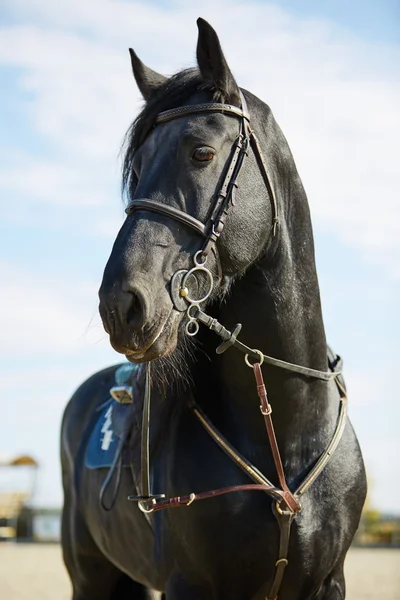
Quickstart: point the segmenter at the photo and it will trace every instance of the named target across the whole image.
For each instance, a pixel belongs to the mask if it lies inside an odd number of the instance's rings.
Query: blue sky
[[[369,40],[374,44],[378,42],[385,43],[399,42],[400,3],[396,0],[377,0],[369,2],[358,0],[281,0],[275,3],[300,18],[307,18],[326,19],[338,25],[343,29]]]
[[[152,68],[168,74],[194,63],[197,16],[207,18],[219,33],[228,60],[240,84],[269,103],[290,144],[310,200],[325,321],[329,341],[345,360],[345,371],[350,393],[350,414],[362,444],[371,483],[370,503],[386,511],[400,513],[400,484],[387,495],[387,482],[394,479],[395,457],[400,455],[399,430],[400,415],[395,380],[399,342],[400,212],[398,199],[399,79],[399,2],[298,1],[229,3],[202,2],[201,8],[182,2],[154,2],[51,0],[3,0],[0,15],[0,268],[2,284],[0,319],[0,387],[3,418],[0,423],[0,452],[31,452],[42,463],[36,502],[45,505],[61,504],[58,462],[58,435],[63,407],[75,387],[93,371],[121,360],[110,348],[97,313],[97,289],[114,238],[124,216],[119,191],[119,149],[124,133],[140,106],[140,97],[131,77],[127,48],[131,45]]]

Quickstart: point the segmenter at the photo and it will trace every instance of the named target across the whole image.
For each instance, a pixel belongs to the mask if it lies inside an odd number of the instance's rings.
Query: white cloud
[[[103,343],[108,346],[107,337],[101,326],[97,311],[96,286],[80,286],[78,282],[45,278],[12,264],[0,263],[0,279],[8,284],[3,287],[0,297],[0,328],[1,332],[0,357],[37,356],[57,357],[74,354],[83,350],[89,351],[94,344]]]
[[[0,171],[0,187],[5,191],[10,190],[18,193],[26,199],[25,205],[33,203],[41,203],[62,204],[70,206],[76,204],[80,206],[95,206],[107,204],[108,200],[106,192],[97,180],[97,173],[87,173],[79,172],[79,167],[74,169],[73,166],[42,160],[43,161],[29,160],[24,163],[23,178],[21,174],[21,166],[16,166]]]
[[[271,3],[231,3],[229,11],[223,11],[211,2],[204,2],[200,12],[213,23],[218,31],[230,63],[240,83],[255,92],[272,106],[289,139],[309,196],[315,223],[332,232],[371,261],[381,265],[393,275],[398,275],[400,260],[400,211],[397,196],[397,142],[400,126],[398,110],[399,97],[394,50],[380,45],[366,44],[326,21],[295,18]],[[31,104],[34,127],[68,157],[75,156],[77,188],[82,187],[82,193],[73,194],[67,184],[62,198],[91,195],[85,193],[89,181],[98,187],[100,178],[108,182],[116,180],[115,158],[123,133],[139,107],[138,94],[132,82],[126,48],[132,44],[154,68],[168,73],[193,63],[196,30],[194,21],[200,8],[180,2],[164,7],[135,2],[129,4],[121,2],[64,0],[55,4],[42,0],[17,0],[11,8],[26,25],[3,28],[0,40],[0,63],[21,68],[20,88],[34,94]],[[68,177],[61,168],[51,163],[37,168],[31,175],[39,187],[45,187],[46,175]],[[17,181],[22,165],[17,163],[5,182],[21,192],[27,189]],[[49,190],[42,200],[59,201]],[[238,39],[246,40],[246,52]]]

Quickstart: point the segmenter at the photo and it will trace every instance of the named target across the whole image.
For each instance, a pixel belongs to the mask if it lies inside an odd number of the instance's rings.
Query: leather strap
[[[288,558],[290,536],[291,526],[294,516],[292,513],[288,512],[279,513],[275,508],[273,509],[274,515],[277,520],[280,532],[279,550],[278,559],[275,564],[275,572],[273,582],[269,593],[265,600],[276,600],[282,583],[285,570],[288,564]]]
[[[230,114],[244,119],[249,120],[250,118],[247,112],[235,106],[221,103],[206,103],[202,104],[184,106],[164,111],[158,114],[156,121],[156,124],[164,123],[172,120],[190,115],[209,113],[215,113]]]
[[[325,381],[336,380],[341,375],[341,371],[321,371],[295,364],[263,354],[261,351],[253,349],[237,339],[237,324],[232,333],[216,320],[199,309],[192,316],[198,320],[220,336],[224,340],[223,347],[223,351],[227,350],[230,346],[233,346],[245,354],[259,360],[261,355],[264,362],[276,367],[295,372],[305,376],[320,379]],[[222,353],[219,351],[220,346],[216,353]]]
[[[133,199],[127,206],[125,210],[127,215],[131,215],[136,211],[145,210],[167,216],[184,224],[191,228],[204,237],[207,237],[206,227],[203,223],[190,215],[174,207],[149,199]]]
[[[216,243],[224,228],[227,215],[230,207],[235,204],[235,192],[238,186],[237,181],[246,157],[249,143],[247,132],[248,127],[244,125],[245,121],[241,121],[240,133],[235,143],[233,153],[229,163],[223,183],[213,207],[211,216],[208,221],[211,222],[211,228],[206,241],[202,249],[203,256],[207,256],[212,243]]]
[[[126,432],[121,438],[116,451],[113,462],[101,487],[99,495],[99,501],[102,508],[107,512],[111,511],[115,504],[121,480],[122,466],[122,453],[128,434],[129,428],[127,428]],[[109,504],[106,503],[105,496],[113,476],[116,468],[118,470],[114,487]]]
[[[287,505],[283,509],[289,508],[290,512],[295,514],[301,510],[301,506],[288,487],[285,477],[284,471],[272,420],[271,415],[272,409],[268,401],[266,389],[261,370],[261,366],[258,362],[253,365],[253,369],[256,381],[257,388],[257,392],[261,402],[260,409],[263,416],[272,453],[274,462],[280,485],[282,489],[284,502]]]
[[[335,382],[338,388],[341,397],[339,411],[339,415],[334,434],[329,445],[319,458],[317,462],[295,492],[296,497],[299,497],[304,494],[320,474],[337,448],[342,437],[347,422],[348,402],[346,391],[338,379],[336,379]]]
[[[146,366],[144,401],[142,416],[141,447],[141,480],[142,494],[145,498],[150,496],[150,475],[149,452],[149,440],[150,418],[150,401],[151,397],[150,390],[150,368],[151,364],[149,361]]]
[[[151,400],[150,367],[151,363],[147,361],[146,365],[145,386],[143,410],[142,415],[141,444],[141,489],[142,495],[136,496],[128,496],[128,500],[138,502],[139,509],[143,512],[153,512],[147,510],[148,502],[153,503],[157,500],[165,498],[165,494],[161,494],[155,495],[151,493],[150,478],[150,428],[150,404]]]
[[[275,494],[280,495],[281,491],[273,486],[268,486],[261,484],[243,484],[245,485],[231,486],[199,493],[192,493],[188,495],[174,497],[156,502],[154,502],[152,506],[150,505],[148,512],[155,512],[167,508],[177,508],[191,505],[195,501],[213,498],[219,496],[232,493],[248,491],[260,491],[275,496]]]
[[[271,180],[265,160],[261,150],[261,147],[254,131],[252,129],[250,132],[250,141],[253,151],[255,155],[266,186],[268,191],[273,210],[272,227],[273,236],[275,235],[279,220],[277,202],[275,193],[272,185]]]

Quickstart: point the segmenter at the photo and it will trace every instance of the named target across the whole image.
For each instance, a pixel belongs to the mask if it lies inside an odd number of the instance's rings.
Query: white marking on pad
[[[102,442],[101,448],[103,451],[107,451],[109,448],[113,440],[113,434],[112,430],[109,430],[105,432],[104,435]]]
[[[110,406],[105,415],[105,420],[103,425],[101,429],[101,433],[105,433],[102,440],[101,449],[107,452],[110,446],[113,441],[113,432],[111,428],[112,426],[112,406]]]

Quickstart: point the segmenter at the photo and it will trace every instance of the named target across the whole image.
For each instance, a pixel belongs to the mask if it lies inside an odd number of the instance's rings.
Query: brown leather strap
[[[148,512],[155,512],[167,508],[177,508],[190,505],[195,501],[213,498],[222,495],[236,492],[253,491],[260,491],[272,495],[274,498],[278,498],[282,499],[282,492],[277,487],[260,484],[243,484],[245,485],[231,486],[198,493],[192,493],[188,495],[174,497],[164,500],[154,501],[153,503],[149,502]],[[276,501],[280,503],[279,499]]]
[[[275,564],[275,573],[272,585],[269,593],[265,600],[276,600],[283,578],[285,570],[288,564],[288,557],[290,534],[291,526],[294,516],[294,514],[288,511],[280,513],[274,508],[274,514],[278,523],[280,531],[280,538],[278,559]]]
[[[281,488],[282,488],[284,501],[290,511],[295,513],[300,511],[301,507],[298,501],[287,486],[283,467],[271,416],[272,409],[268,401],[267,393],[261,370],[261,366],[259,362],[253,364],[253,369],[257,386],[257,392],[261,402],[260,409],[263,415],[269,440],[274,462]],[[286,507],[282,506],[282,510]]]

